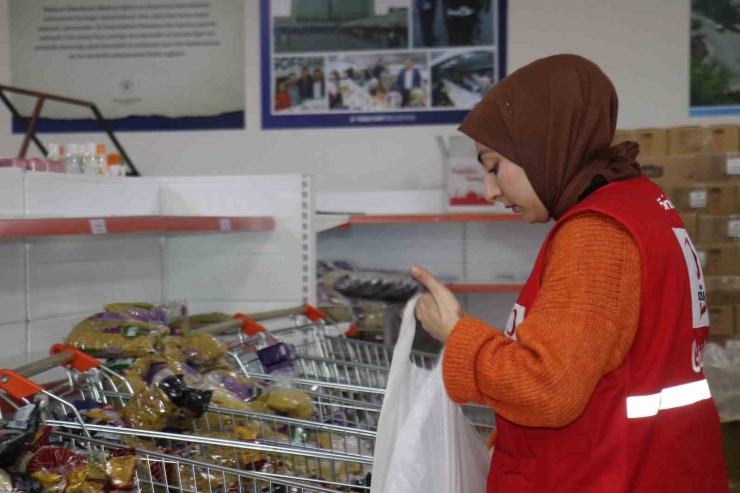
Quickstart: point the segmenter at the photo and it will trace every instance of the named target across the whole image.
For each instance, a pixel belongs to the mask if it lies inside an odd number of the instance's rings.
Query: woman
[[[703,349],[709,333],[703,276],[692,244],[674,207],[656,186],[641,175],[636,143],[627,142],[610,148],[617,120],[617,98],[613,85],[597,66],[580,56],[560,55],[541,59],[517,71],[493,87],[462,123],[460,130],[473,139],[485,173],[486,196],[490,201],[501,201],[530,224],[557,220],[541,251],[531,275],[511,313],[503,334],[464,314],[454,295],[419,266],[411,273],[430,290],[417,303],[416,315],[426,331],[445,344],[443,375],[448,395],[454,402],[482,402],[495,410],[497,426],[488,490],[497,493],[538,492],[558,493],[605,492],[728,492],[728,482],[721,445],[719,418],[702,371]]]
[[[285,81],[279,81],[278,83],[276,96],[275,97],[275,110],[278,111],[285,110],[291,108],[291,100],[290,96],[287,91]]]

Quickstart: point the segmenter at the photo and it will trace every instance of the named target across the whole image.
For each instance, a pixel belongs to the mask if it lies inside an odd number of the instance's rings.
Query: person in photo
[[[329,107],[331,109],[340,109],[344,106],[340,82],[341,80],[339,72],[333,71],[328,85]]]
[[[481,0],[443,0],[449,43],[452,46],[468,46],[472,44],[475,29],[477,25],[479,13],[481,6]]]
[[[277,89],[275,99],[275,110],[278,111],[289,109],[292,105],[290,96],[287,90],[285,81],[279,81],[277,84]]]
[[[397,90],[401,95],[402,99],[401,106],[406,107],[409,103],[411,91],[416,88],[421,88],[422,84],[421,74],[418,68],[415,67],[413,61],[409,56],[404,63],[404,67],[400,72],[397,78]]]
[[[429,47],[434,46],[435,42],[434,29],[434,25],[436,17],[437,4],[438,0],[416,0],[416,7],[419,17],[419,21],[423,45]]]
[[[297,83],[300,96],[301,100],[309,100],[314,99],[314,82],[313,78],[310,73],[308,67],[303,66],[301,70],[301,77]]]
[[[323,99],[325,96],[325,82],[323,73],[320,68],[315,68],[313,72],[313,97],[317,99]]]
[[[298,84],[297,76],[294,74],[289,74],[288,80],[286,89],[291,100],[291,104],[293,107],[297,106],[301,104],[302,100]]]

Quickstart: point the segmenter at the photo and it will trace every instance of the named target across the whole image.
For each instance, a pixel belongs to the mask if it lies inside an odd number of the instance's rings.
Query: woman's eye
[[[489,173],[491,173],[495,175],[497,175],[498,171],[498,167],[499,167],[498,163],[493,166],[492,167],[489,171]]]

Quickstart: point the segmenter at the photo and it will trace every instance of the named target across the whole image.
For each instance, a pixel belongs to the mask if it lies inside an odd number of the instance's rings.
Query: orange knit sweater
[[[568,425],[583,413],[599,380],[620,365],[631,347],[638,326],[640,310],[640,289],[634,289],[641,285],[641,262],[639,249],[628,231],[617,221],[596,212],[583,212],[565,221],[553,235],[545,257],[542,282],[538,297],[517,330],[518,343],[476,319],[467,316],[459,321],[448,339],[443,364],[444,381],[449,398],[458,403],[473,402],[486,404],[506,419],[523,426],[556,428]]]

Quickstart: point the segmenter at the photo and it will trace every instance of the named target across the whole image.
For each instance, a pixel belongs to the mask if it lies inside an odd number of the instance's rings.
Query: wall
[[[405,190],[439,188],[442,184],[442,160],[433,139],[435,135],[454,133],[455,126],[413,127],[355,130],[260,131],[258,0],[246,0],[247,127],[246,131],[133,134],[121,134],[121,139],[143,173],[149,175],[229,174],[299,172],[317,174],[318,190]],[[509,37],[509,72],[541,56],[562,52],[577,53],[595,60],[614,81],[622,101],[619,122],[620,127],[665,126],[711,122],[738,122],[738,117],[704,119],[688,117],[689,0],[560,0],[556,2],[537,0],[510,0]],[[7,0],[0,0],[0,82],[9,82]],[[21,139],[10,136],[9,119],[3,115],[0,119],[0,154],[15,153]],[[84,137],[63,136],[58,141],[81,141]],[[46,142],[54,137],[44,136]]]

